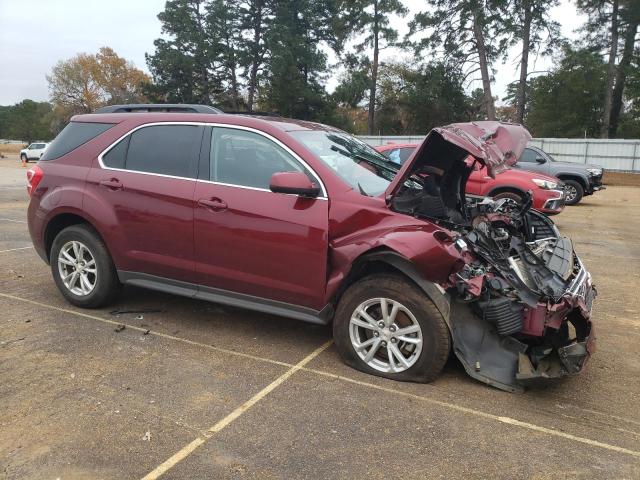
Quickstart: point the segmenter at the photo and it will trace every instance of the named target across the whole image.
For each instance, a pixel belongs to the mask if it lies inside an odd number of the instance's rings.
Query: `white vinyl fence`
[[[640,173],[640,140],[604,139],[573,139],[551,138],[533,138],[529,144],[539,147],[557,160],[575,163],[600,165],[608,170],[635,172]],[[359,136],[359,138],[373,146],[381,145],[389,143],[417,143],[423,140],[425,136]]]

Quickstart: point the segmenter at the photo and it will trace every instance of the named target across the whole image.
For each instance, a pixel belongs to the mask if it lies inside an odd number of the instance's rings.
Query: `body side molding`
[[[261,312],[294,319],[320,325],[327,325],[332,318],[333,308],[329,305],[319,311],[310,308],[234,292],[166,278],[142,273],[118,270],[118,277],[122,283],[141,287],[163,292],[212,302]]]

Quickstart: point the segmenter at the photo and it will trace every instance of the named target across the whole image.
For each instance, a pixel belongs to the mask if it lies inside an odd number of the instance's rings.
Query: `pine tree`
[[[355,48],[358,53],[366,51],[371,51],[370,63],[371,67],[370,76],[368,118],[368,131],[370,135],[375,133],[375,125],[376,96],[378,77],[378,72],[380,64],[380,51],[397,43],[398,32],[390,26],[389,16],[394,14],[404,16],[408,11],[400,0],[351,0],[343,3],[346,10],[346,22],[353,36],[365,35],[363,39]]]
[[[410,24],[410,32],[412,36],[423,31],[426,35],[414,44],[416,54],[421,56],[425,49],[442,53],[445,63],[465,69],[464,74],[465,79],[476,73],[480,73],[482,83],[484,111],[487,119],[492,120],[496,119],[494,100],[491,89],[492,75],[492,62],[505,55],[509,38],[502,23],[501,13],[507,5],[508,0],[426,0],[428,9],[416,15]]]
[[[265,66],[266,73],[261,93],[260,103],[265,109],[276,111],[284,116],[305,119],[321,118],[326,107],[327,96],[322,84],[328,69],[326,54],[319,48],[322,43],[334,49],[339,49],[332,23],[336,17],[335,4],[329,0],[280,0],[276,7],[272,24],[266,39],[266,45],[268,56]]]

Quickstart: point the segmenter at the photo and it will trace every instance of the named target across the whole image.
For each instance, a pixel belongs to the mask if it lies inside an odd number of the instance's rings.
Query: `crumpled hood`
[[[466,123],[457,123],[433,129],[405,163],[387,189],[385,193],[385,198],[390,199],[404,182],[412,175],[429,168],[444,171],[448,170],[456,161],[463,161],[469,154],[486,166],[489,173],[492,177],[506,170],[516,163],[531,138],[530,134],[522,125],[493,121],[478,121]]]

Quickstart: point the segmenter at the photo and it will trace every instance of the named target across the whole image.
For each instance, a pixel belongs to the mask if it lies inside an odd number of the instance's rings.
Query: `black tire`
[[[21,161],[24,161],[26,163],[30,162],[29,161],[27,156],[25,155],[27,154],[21,154],[20,159],[21,157]]]
[[[451,345],[449,330],[442,315],[425,293],[409,280],[399,275],[387,274],[378,274],[361,279],[348,288],[339,302],[333,324],[333,336],[338,351],[347,365],[366,373],[396,380],[424,383],[432,381],[439,375],[449,356]],[[415,363],[402,372],[394,373],[379,371],[367,364],[357,353],[352,343],[349,330],[351,317],[356,308],[366,301],[378,297],[392,299],[404,305],[416,318],[422,333],[422,349]]]
[[[515,201],[519,204],[521,204],[523,200],[522,196],[514,192],[503,192],[493,196],[493,199],[496,200],[500,199],[507,198],[511,199]]]
[[[584,189],[581,183],[575,180],[569,179],[563,180],[563,181],[567,187],[571,190],[574,195],[573,198],[565,198],[565,205],[575,205],[580,202],[584,195]]]
[[[104,243],[98,234],[91,226],[84,224],[70,226],[64,229],[56,236],[53,242],[50,254],[51,271],[55,282],[62,295],[73,305],[84,308],[98,308],[112,302],[119,292],[121,285],[118,278],[116,270],[110,255]],[[61,248],[70,241],[78,241],[85,245],[95,260],[96,269],[95,284],[92,291],[85,295],[77,295],[64,285],[61,275],[58,260]]]

